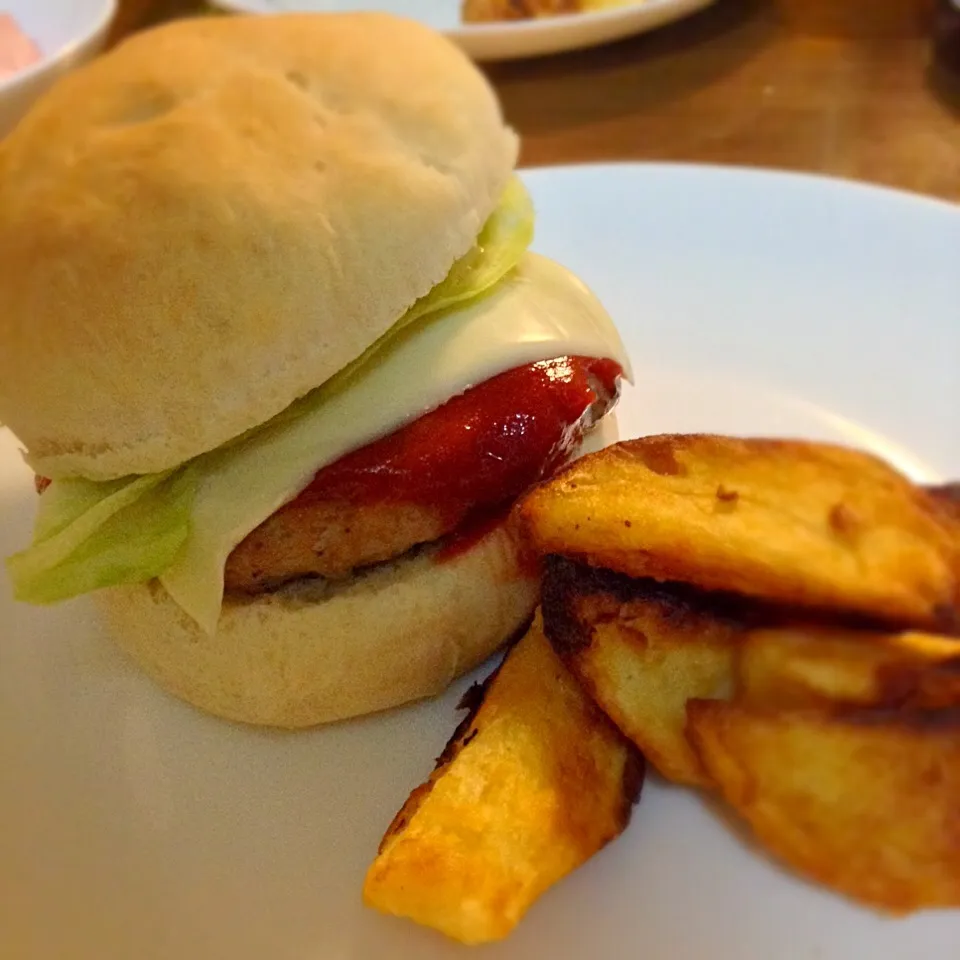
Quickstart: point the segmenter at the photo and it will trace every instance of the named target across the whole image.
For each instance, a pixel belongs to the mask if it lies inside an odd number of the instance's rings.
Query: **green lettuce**
[[[232,447],[257,441],[258,434],[314,413],[368,370],[400,338],[415,334],[417,328],[450,309],[484,295],[518,264],[532,240],[534,216],[531,201],[520,181],[513,178],[479,235],[475,245],[430,292],[416,302],[388,332],[336,375],[264,425],[169,472],[98,482],[79,478],[55,480],[41,496],[32,545],[6,560],[16,599],[38,605],[57,602],[104,587],[148,581],[169,569],[189,538],[196,492],[205,475],[222,470]]]
[[[174,560],[189,535],[190,515],[196,484],[196,472],[186,467],[174,471],[128,479],[97,483],[81,479],[64,479],[51,484],[42,496],[32,546],[8,559],[7,565],[17,599],[36,604],[53,603],[109,585],[145,581],[162,573]]]

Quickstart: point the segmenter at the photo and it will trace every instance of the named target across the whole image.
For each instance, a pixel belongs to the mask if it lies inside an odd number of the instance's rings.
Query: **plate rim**
[[[686,175],[702,174],[740,179],[792,181],[823,185],[828,188],[877,195],[924,204],[947,211],[953,215],[960,215],[960,194],[956,201],[917,189],[861,179],[849,175],[827,171],[808,171],[784,166],[756,165],[686,160],[649,160],[625,158],[566,163],[519,164],[516,171],[521,177],[530,174],[538,175],[544,172],[609,171],[631,168],[658,173],[682,172]]]
[[[564,13],[548,17],[481,23],[460,23],[450,28],[432,28],[455,42],[489,41],[503,37],[517,39],[522,37],[553,38],[557,39],[583,28],[600,27],[635,18],[642,21],[646,16],[680,7],[690,15],[717,3],[720,0],[639,0],[617,7],[588,11]],[[220,11],[243,15],[278,15],[304,13],[331,13],[348,11],[328,11],[293,8],[286,5],[291,0],[209,0],[210,5]],[[562,49],[572,50],[595,45],[595,40],[585,44],[574,44]],[[262,4],[270,5],[273,9],[263,10]],[[634,31],[622,35],[621,40],[631,35]],[[408,16],[397,12],[396,16]]]

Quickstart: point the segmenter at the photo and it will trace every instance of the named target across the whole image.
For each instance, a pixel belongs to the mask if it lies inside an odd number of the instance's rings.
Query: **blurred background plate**
[[[292,735],[247,729],[206,716],[163,694],[107,643],[87,600],[41,609],[13,603],[7,577],[0,569],[0,958],[18,960],[459,960],[469,953],[433,933],[363,908],[360,895],[364,873],[393,814],[428,772],[454,727],[463,680],[444,697],[373,717]],[[845,442],[881,453],[922,481],[960,476],[960,328],[955,315],[960,298],[960,208],[907,194],[813,177],[707,167],[635,164],[523,171],[538,210],[536,248],[575,270],[600,296],[616,320],[635,365],[637,387],[626,390],[618,412],[621,435],[697,430],[810,437]],[[667,787],[652,776],[626,834],[542,898],[510,940],[482,951],[484,960],[957,960],[960,910],[888,920],[796,878],[751,846],[693,792]],[[0,430],[0,557],[27,542],[35,506],[31,476],[8,432]]]
[[[39,49],[41,57],[37,62],[7,77],[0,77],[0,137],[8,132],[30,106],[55,80],[99,51],[105,42],[108,29],[117,7],[117,0],[0,0],[0,14],[8,14]]]
[[[538,56],[594,46],[650,30],[686,16],[710,5],[716,0],[644,0],[622,7],[601,11],[531,20],[484,24],[464,24],[460,17],[460,0],[340,0],[213,0],[211,5],[230,12],[263,13],[302,11],[357,11],[374,9],[412,18],[446,34],[476,60],[489,61]]]

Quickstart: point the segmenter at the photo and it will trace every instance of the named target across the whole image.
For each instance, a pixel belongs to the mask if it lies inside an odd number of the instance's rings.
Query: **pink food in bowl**
[[[23,32],[17,23],[10,14],[0,13],[0,81],[41,60],[41,52],[32,39]]]

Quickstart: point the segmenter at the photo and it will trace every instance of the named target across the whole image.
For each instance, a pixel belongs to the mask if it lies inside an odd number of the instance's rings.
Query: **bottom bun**
[[[287,728],[301,728],[377,711],[440,693],[458,676],[477,666],[527,623],[539,594],[537,572],[524,565],[514,533],[507,525],[500,525],[463,553],[439,560],[436,546],[371,569],[339,585],[306,580],[254,598],[226,597],[216,635],[206,635],[157,582],[101,590],[96,597],[114,640],[164,689],[203,710],[238,722]]]

